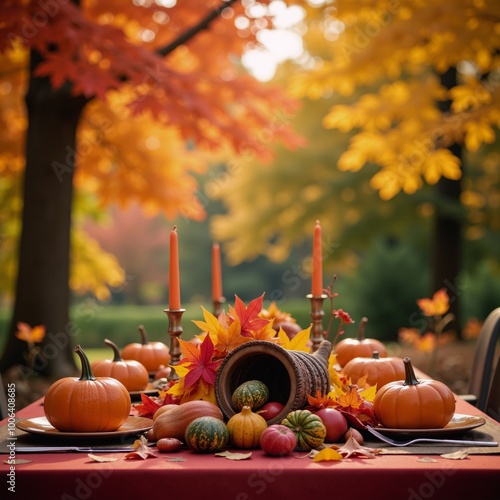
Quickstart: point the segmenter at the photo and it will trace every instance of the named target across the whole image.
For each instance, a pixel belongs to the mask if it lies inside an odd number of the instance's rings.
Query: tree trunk
[[[55,92],[46,78],[34,78],[31,73],[39,60],[37,53],[32,53],[29,89],[26,98],[28,121],[26,144],[26,166],[24,176],[23,195],[24,205],[23,209],[15,300],[8,338],[0,364],[0,372],[16,364],[27,364],[24,356],[28,345],[15,337],[18,321],[25,322],[32,326],[43,324],[46,328],[46,336],[41,346],[41,355],[35,358],[29,367],[33,374],[42,374],[54,379],[76,372],[71,339],[74,334],[69,319],[70,293],[69,288],[70,237],[74,175],[77,125],[86,102],[85,98],[72,96],[67,86]]]
[[[460,313],[459,309],[461,289],[458,281],[462,262],[462,241],[463,219],[460,200],[462,188],[460,180],[452,180],[442,177],[436,185],[437,195],[436,212],[434,234],[434,254],[433,291],[443,288],[447,290],[450,300],[450,311],[454,316],[454,320],[448,325],[447,329],[452,329],[460,335]],[[449,89],[456,85],[456,68],[450,68],[445,74],[441,75],[441,84]],[[454,143],[449,149],[459,159],[462,155],[462,147]],[[450,101],[442,101],[439,108],[445,113],[450,111]]]

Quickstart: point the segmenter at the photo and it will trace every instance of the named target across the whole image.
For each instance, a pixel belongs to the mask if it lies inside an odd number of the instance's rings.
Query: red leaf
[[[197,383],[200,378],[201,378],[211,385],[215,385],[216,371],[222,360],[212,361],[212,356],[214,351],[214,347],[209,335],[206,335],[202,343],[198,346],[187,346],[188,342],[183,342],[183,347],[187,349],[187,354],[181,361],[183,364],[190,363],[188,367],[189,371],[186,375],[184,381],[184,387],[186,390]]]
[[[259,330],[264,327],[269,323],[269,319],[264,319],[259,317],[261,310],[262,312],[264,293],[259,297],[252,300],[246,307],[243,301],[236,295],[235,298],[235,302],[234,311],[240,320],[241,326],[241,334],[244,336],[251,336],[249,332]]]

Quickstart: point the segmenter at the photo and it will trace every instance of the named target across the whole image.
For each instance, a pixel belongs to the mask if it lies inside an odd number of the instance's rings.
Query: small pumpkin
[[[259,446],[261,434],[266,430],[268,426],[266,420],[259,414],[252,412],[251,408],[245,405],[240,412],[232,416],[227,423],[227,427],[229,432],[229,438],[232,444],[238,448],[245,449],[257,448]]]
[[[250,380],[245,382],[244,382],[237,387],[232,394],[231,402],[233,407],[236,411],[241,411],[246,406],[250,407],[251,410],[256,410],[263,406],[269,400],[269,389],[264,383],[258,380]]]
[[[194,419],[204,416],[209,416],[223,421],[223,416],[221,410],[215,404],[208,401],[200,400],[195,400],[177,405],[165,405],[166,408],[161,412],[162,408],[158,409],[159,414],[155,413],[153,423],[153,433],[157,439],[166,438],[175,438],[182,440],[187,427]]]
[[[219,451],[227,445],[229,438],[229,433],[226,424],[220,419],[208,416],[204,416],[193,420],[187,427],[185,431],[184,440],[185,444],[192,450],[199,453],[213,453]]]
[[[282,421],[281,424],[289,428],[294,432],[297,439],[297,443],[296,450],[301,451],[306,451],[317,448],[322,445],[326,437],[327,431],[320,417],[307,410],[294,410],[287,415]]]
[[[352,359],[356,357],[371,357],[374,351],[378,351],[380,357],[387,357],[387,351],[383,343],[377,339],[365,338],[365,329],[367,321],[367,318],[362,318],[357,334],[357,339],[348,338],[344,339],[337,343],[334,349],[334,353],[338,364],[343,367]]]
[[[95,376],[105,376],[114,378],[122,382],[128,391],[141,391],[145,389],[149,382],[149,375],[147,369],[139,362],[135,360],[124,360],[120,355],[119,349],[115,343],[105,338],[104,343],[112,348],[114,355],[114,359],[99,360],[95,361],[90,365]]]
[[[126,345],[121,352],[122,359],[132,359],[137,361],[144,365],[148,372],[154,374],[160,369],[161,365],[168,365],[171,359],[169,349],[163,342],[155,342],[149,341],[145,328],[141,325],[138,329],[141,337],[141,343],[133,343]]]
[[[366,376],[366,384],[372,386],[376,385],[378,389],[390,382],[404,379],[405,375],[404,365],[401,358],[391,357],[380,358],[378,351],[374,351],[371,357],[357,357],[352,359],[344,366],[343,371],[346,376],[350,379],[352,383],[357,384],[358,380]]]
[[[72,377],[65,377],[58,380],[49,387],[44,399],[44,412],[49,423],[58,430],[64,432],[104,432],[117,430],[127,419],[131,408],[131,399],[128,391],[122,383],[114,378],[108,377],[94,377],[90,363],[82,348],[78,345],[74,350],[80,358],[82,366],[80,378]]]
[[[387,428],[408,429],[430,429],[446,427],[455,412],[455,398],[453,392],[442,382],[431,379],[418,380],[415,373],[409,357],[403,359],[405,370],[405,379],[388,383],[382,387],[377,392],[374,402],[374,410],[381,424]]]

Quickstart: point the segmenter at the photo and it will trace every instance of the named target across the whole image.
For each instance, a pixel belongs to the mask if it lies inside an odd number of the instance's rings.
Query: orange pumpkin
[[[144,365],[148,372],[154,374],[159,370],[161,365],[168,365],[171,359],[168,346],[161,342],[150,342],[145,329],[142,325],[138,327],[141,337],[141,343],[133,343],[126,345],[121,352],[122,359],[132,359],[137,361]]]
[[[78,345],[74,350],[79,356],[82,364],[81,377],[66,377],[58,380],[49,387],[44,400],[44,412],[49,423],[59,431],[70,432],[103,432],[116,430],[127,420],[131,407],[131,399],[128,391],[120,381],[110,377],[94,377],[89,361],[82,348]]]
[[[406,357],[403,361],[405,369],[405,380],[391,382],[380,388],[376,395],[374,402],[374,411],[382,425],[389,428],[406,429],[430,429],[446,427],[455,412],[455,398],[453,392],[442,382],[431,379],[417,380],[410,359]]]
[[[387,357],[387,351],[383,343],[376,339],[365,338],[365,327],[367,322],[367,318],[362,318],[360,325],[358,329],[358,334],[356,339],[347,338],[337,343],[334,349],[334,353],[338,364],[343,367],[352,359],[356,357],[371,357],[374,351],[378,351],[380,357]]]
[[[372,386],[377,385],[377,389],[390,382],[404,379],[405,375],[404,365],[401,358],[391,357],[380,358],[378,351],[374,351],[371,358],[363,357],[357,357],[351,360],[344,366],[343,371],[346,376],[350,379],[352,383],[357,384],[359,379],[366,376],[366,384]]]
[[[104,343],[112,348],[114,355],[114,359],[99,360],[95,361],[90,365],[95,376],[102,377],[111,377],[121,381],[128,391],[141,391],[145,389],[149,382],[149,374],[146,368],[139,362],[135,360],[123,360],[120,355],[119,350],[115,343],[105,338]]]

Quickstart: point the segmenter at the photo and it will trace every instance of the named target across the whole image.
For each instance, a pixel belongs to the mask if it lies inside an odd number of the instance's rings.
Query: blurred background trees
[[[182,2],[83,2],[72,4],[2,1],[0,108],[0,169],[1,285],[6,308],[20,302],[3,334],[19,352],[23,345],[13,337],[16,322],[43,323],[53,332],[64,332],[71,319],[68,306],[92,297],[104,304],[167,304],[168,231],[175,222],[180,230],[182,301],[198,304],[210,298],[210,241],[221,240],[224,260],[224,292],[229,301],[236,293],[246,301],[266,292],[266,300],[302,299],[309,292],[311,235],[314,221],[320,219],[323,228],[326,284],[337,273],[340,306],[349,309],[355,319],[369,316],[369,335],[396,340],[399,326],[407,326],[416,308],[415,300],[445,286],[451,297],[458,328],[474,315],[481,319],[500,302],[498,257],[500,249],[499,88],[500,5],[493,0],[425,2],[364,0],[240,2],[226,3],[205,30],[190,32],[218,3],[193,0]],[[48,209],[54,199],[23,194],[23,174],[39,163],[44,150],[45,176],[55,181],[54,190],[71,177],[74,195],[64,231],[52,222],[67,210]],[[30,122],[22,100],[35,81],[44,94],[58,98],[39,110],[38,121]],[[59,132],[68,127],[46,119],[58,109],[64,118],[70,102],[77,107],[78,129],[73,147]],[[71,226],[71,251],[66,264],[54,252],[54,243]],[[18,266],[19,234],[28,227],[39,228],[31,238]],[[49,293],[57,274],[59,287],[74,294],[62,305]],[[28,71],[30,48],[43,57],[44,67]],[[123,54],[122,60],[106,54],[108,37]],[[31,203],[31,216],[21,222],[21,208]],[[48,320],[47,308],[57,306],[58,320]],[[21,286],[15,282],[19,267],[25,268]],[[260,79],[262,83],[246,77],[244,65]],[[15,361],[5,350],[2,367]],[[80,40],[84,58],[75,64]],[[39,146],[29,156],[30,140]]]

